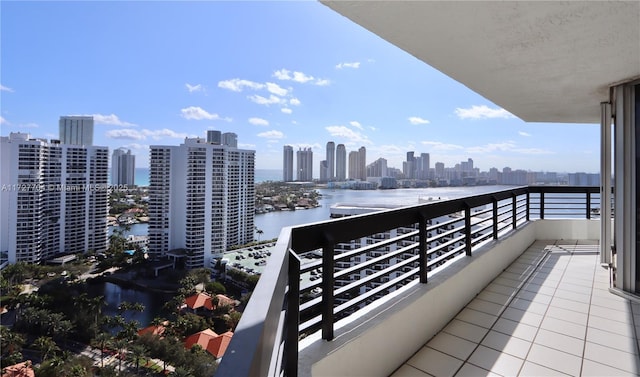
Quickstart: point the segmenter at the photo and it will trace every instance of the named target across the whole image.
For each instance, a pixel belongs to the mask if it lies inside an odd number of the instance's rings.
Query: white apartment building
[[[133,187],[135,184],[135,155],[132,155],[130,150],[123,148],[118,148],[113,151],[111,162],[111,184],[114,186],[124,186]]]
[[[176,250],[182,249],[186,253],[185,266],[189,268],[208,266],[213,258],[221,258],[228,247],[250,242],[254,240],[255,188],[255,151],[238,149],[232,146],[209,143],[203,138],[186,138],[184,143],[178,146],[151,146],[150,153],[149,221],[149,253],[156,258],[166,256]]]
[[[61,144],[57,141],[48,142],[44,139],[35,139],[25,133],[12,133],[7,137],[0,137],[0,151],[1,207],[4,215],[0,217],[0,251],[6,254],[10,263],[22,262],[37,263],[63,254],[84,253],[88,251],[103,252],[107,250],[108,176],[108,147]]]

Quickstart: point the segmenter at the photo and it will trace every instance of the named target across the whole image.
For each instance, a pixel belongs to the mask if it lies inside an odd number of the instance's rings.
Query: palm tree
[[[133,356],[136,367],[136,373],[138,373],[139,369],[139,365],[140,359],[144,357],[145,356],[147,352],[147,348],[143,345],[139,344],[134,344],[131,348],[130,350],[132,355]]]
[[[101,368],[105,367],[104,366],[104,351],[108,344],[109,345],[112,339],[112,336],[108,333],[102,332],[98,334],[94,340],[95,344],[100,348],[101,354]]]
[[[34,340],[33,345],[34,347],[42,352],[42,357],[43,361],[47,359],[50,353],[60,350],[56,343],[51,337],[45,336],[40,336]]]
[[[255,226],[255,230],[258,235],[258,241],[260,241],[261,235],[264,234],[264,231],[256,227]]]
[[[118,368],[119,372],[121,372],[122,359],[125,357],[126,353],[126,348],[128,343],[126,340],[122,339],[117,339],[114,344],[117,350],[118,354],[119,365]]]

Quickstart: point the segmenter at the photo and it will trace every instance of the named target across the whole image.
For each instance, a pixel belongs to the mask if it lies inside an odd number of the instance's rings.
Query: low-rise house
[[[197,344],[217,359],[221,358],[224,354],[232,338],[233,334],[232,332],[227,332],[219,335],[209,328],[187,337],[184,342],[185,348],[190,349]]]

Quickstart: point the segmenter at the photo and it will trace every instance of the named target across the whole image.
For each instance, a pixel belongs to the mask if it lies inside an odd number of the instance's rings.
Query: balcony
[[[470,197],[372,213],[283,229],[276,247],[250,301],[216,375],[222,376],[311,375],[405,376],[497,374],[501,375],[562,374],[636,374],[640,369],[634,314],[640,314],[640,306],[609,291],[613,267],[600,265],[598,241],[600,234],[600,200],[599,187],[540,187],[530,186]],[[398,236],[337,253],[334,246],[401,228]],[[338,286],[337,280],[349,283]]]

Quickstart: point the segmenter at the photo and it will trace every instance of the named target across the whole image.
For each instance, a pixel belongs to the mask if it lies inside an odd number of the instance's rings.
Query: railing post
[[[467,257],[472,255],[471,222],[471,208],[469,204],[465,203],[465,247]]]
[[[517,195],[514,193],[512,193],[512,225],[513,229],[516,229],[517,227]]]
[[[283,362],[285,376],[290,377],[297,377],[298,367],[298,343],[300,316],[300,268],[301,262],[296,253],[289,251],[289,266],[288,270],[289,274],[289,286],[287,298],[287,306],[285,316],[285,320],[286,332],[284,345]]]
[[[527,189],[526,196],[526,220],[527,222],[530,221],[530,193]]]
[[[544,199],[544,192],[541,192],[540,195],[540,219],[544,219],[544,210],[545,206]]]
[[[587,219],[591,219],[591,193],[590,193],[587,188],[586,197],[586,217]]]
[[[325,235],[325,244],[323,248],[322,279],[322,338],[326,340],[333,340],[334,316],[334,272],[334,245],[332,239]]]
[[[427,265],[428,261],[427,250],[427,222],[425,216],[422,214],[420,214],[419,219],[419,275],[420,283],[427,283]]]
[[[492,222],[493,228],[493,239],[497,239],[498,237],[498,201],[494,196],[492,199],[493,209],[493,215],[492,213],[493,220],[493,224]]]

